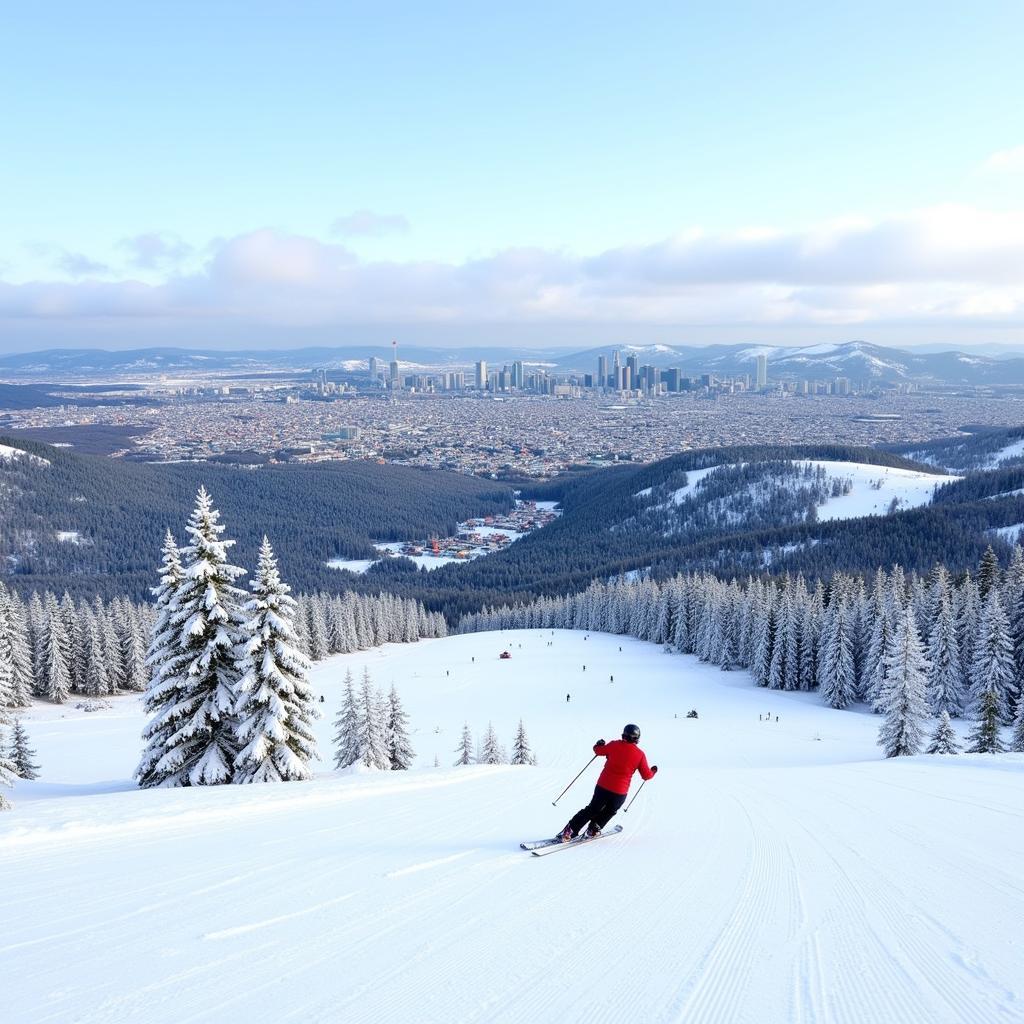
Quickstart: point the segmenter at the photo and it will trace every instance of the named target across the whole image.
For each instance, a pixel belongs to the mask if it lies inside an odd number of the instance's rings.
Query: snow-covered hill
[[[120,698],[98,713],[46,707],[26,721],[44,770],[40,782],[18,785],[15,810],[0,817],[0,949],[3,965],[5,1022],[382,1022],[644,1021],[893,1024],[1024,1021],[1024,961],[1019,952],[1023,911],[1024,759],[1020,755],[880,760],[874,715],[826,710],[815,695],[755,690],[745,672],[726,674],[644,643],[607,635],[529,632],[467,635],[338,657],[318,665],[314,682],[334,715],[343,671],[368,666],[378,684],[397,683],[416,731],[418,767],[409,773],[337,776],[326,770],[311,784],[139,792],[128,783],[142,722],[137,698]],[[518,851],[518,840],[549,835],[588,797],[597,766],[553,809],[550,801],[586,762],[596,737],[611,738],[629,719],[641,723],[644,747],[661,770],[625,816],[623,836],[540,860]],[[521,715],[541,763],[536,768],[432,768],[435,755],[448,766],[464,720],[478,733],[491,721],[508,742]],[[325,748],[332,726],[325,718],[317,729]]]

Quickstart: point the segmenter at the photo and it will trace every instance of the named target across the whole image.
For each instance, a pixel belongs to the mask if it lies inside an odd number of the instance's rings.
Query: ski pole
[[[553,806],[556,806],[558,802],[572,786],[582,775],[597,757],[596,753],[587,764],[580,772],[559,795],[552,803]]]
[[[623,813],[627,813],[630,807],[635,800],[639,795],[648,780],[644,780],[638,788],[636,792],[624,809]]]

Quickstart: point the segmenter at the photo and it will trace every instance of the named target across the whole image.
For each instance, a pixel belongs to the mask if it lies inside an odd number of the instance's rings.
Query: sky
[[[616,341],[820,343],[858,338],[882,344],[1024,345],[1024,4],[1013,2],[728,2],[515,4],[284,2],[73,3],[40,1],[7,9],[0,46],[0,196],[0,352],[79,346],[119,348],[167,344],[224,348],[377,341],[572,345]]]

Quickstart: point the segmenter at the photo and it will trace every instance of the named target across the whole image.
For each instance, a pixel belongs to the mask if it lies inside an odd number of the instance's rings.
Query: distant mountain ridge
[[[686,375],[709,373],[724,376],[755,373],[758,354],[767,356],[769,379],[828,379],[838,376],[881,383],[920,382],[960,385],[1024,385],[1024,355],[993,356],[956,351],[926,352],[895,349],[859,341],[791,348],[745,344],[697,346],[656,344],[606,346],[580,351],[497,348],[454,348],[398,346],[399,362],[427,368],[466,367],[481,359],[495,367],[519,359],[530,365],[544,365],[559,373],[595,373],[601,355],[611,364],[617,351],[622,359],[635,355],[639,363],[663,368],[677,367]],[[334,347],[306,347],[287,350],[204,350],[173,348],[150,348],[122,351],[94,349],[56,349],[0,357],[0,375],[19,378],[62,377],[164,372],[255,372],[259,370],[300,372],[321,367],[356,371],[372,357],[385,361],[392,359],[392,346],[347,345]]]

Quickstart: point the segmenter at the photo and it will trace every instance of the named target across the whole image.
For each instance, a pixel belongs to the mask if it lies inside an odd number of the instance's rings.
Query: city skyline
[[[1024,9],[1004,1],[980,6],[869,3],[847,10],[748,1],[726,12],[565,4],[554,11],[532,4],[501,12],[448,3],[428,10],[405,4],[388,20],[344,3],[262,4],[256,12],[183,4],[172,18],[114,1],[86,13],[68,2],[10,13],[11,46],[0,80],[10,103],[0,181],[8,197],[0,255],[0,352],[60,347],[262,347],[382,341],[396,334],[412,344],[569,346],[629,342],[812,344],[860,339],[883,345],[1008,346],[1024,343],[1024,151],[1016,110],[1024,79],[1016,53]]]

